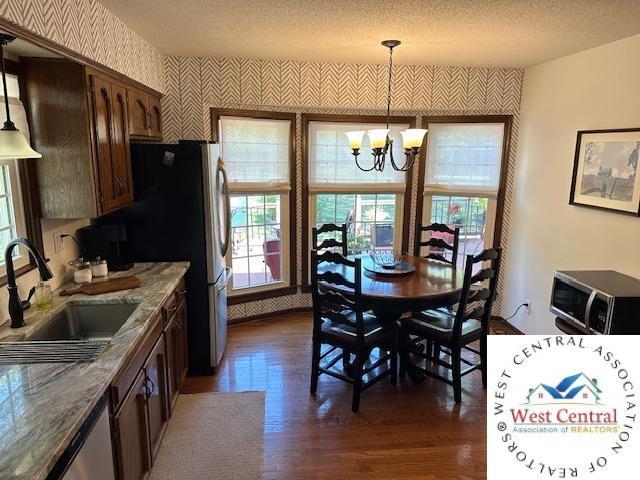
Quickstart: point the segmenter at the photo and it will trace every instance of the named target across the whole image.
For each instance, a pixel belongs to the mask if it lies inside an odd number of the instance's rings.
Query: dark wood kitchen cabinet
[[[34,148],[43,154],[43,160],[33,163],[37,176],[42,218],[96,218],[128,205],[133,201],[133,184],[131,174],[130,146],[132,117],[139,113],[131,107],[130,92],[137,91],[142,97],[147,109],[145,116],[147,124],[143,137],[148,140],[160,139],[161,135],[149,125],[160,126],[159,93],[124,78],[115,78],[86,66],[62,58],[23,58],[26,107],[30,116],[30,133]]]
[[[108,213],[129,204],[133,201],[133,187],[127,123],[127,112],[126,89],[110,82],[106,79],[92,74],[90,78],[95,142],[95,157],[98,176],[99,205],[101,213]]]
[[[112,435],[116,460],[116,469],[119,480],[137,480],[145,478],[151,467],[151,456],[149,443],[147,411],[146,405],[147,383],[145,372],[141,370],[135,379],[130,391],[124,399],[117,413],[113,416],[112,427]]]
[[[161,139],[162,135],[161,114],[160,100],[159,97],[149,95],[136,89],[127,89],[127,97],[128,107],[130,111],[128,132],[132,139]]]
[[[186,290],[180,284],[175,293],[175,297],[167,301],[165,305],[164,312],[166,320],[165,337],[167,352],[167,379],[169,395],[169,413],[171,414],[188,370],[187,350],[187,319]]]
[[[146,400],[146,404],[148,416],[149,434],[152,463],[155,461],[163,434],[168,421],[168,406],[169,402],[167,384],[166,379],[167,375],[166,354],[165,343],[163,338],[159,338],[144,368],[148,382],[148,396]]]

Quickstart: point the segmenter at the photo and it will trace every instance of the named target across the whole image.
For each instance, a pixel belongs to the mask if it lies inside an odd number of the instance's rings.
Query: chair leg
[[[432,360],[434,357],[434,342],[431,340],[427,340],[426,343],[426,353],[429,360]]]
[[[321,347],[321,341],[313,339],[312,356],[312,365],[311,378],[310,393],[314,394],[316,393],[319,374],[320,357]]]
[[[461,351],[460,347],[456,345],[451,347],[452,353],[451,359],[452,371],[452,376],[455,402],[458,404],[461,403],[461,363],[460,359],[461,355]]]
[[[391,374],[391,384],[396,386],[398,375],[398,333],[396,329],[393,336],[393,343],[391,347],[391,358],[390,362]]]
[[[408,342],[408,335],[406,335],[404,331],[401,330],[398,334],[398,342],[399,358],[399,378],[405,378],[407,369],[408,353],[407,354]]]
[[[353,379],[354,380],[353,387],[352,409],[353,413],[359,411],[360,399],[362,388],[363,370],[366,359],[364,356],[364,352],[360,351],[361,352],[356,353],[356,358],[354,362],[354,366]]]
[[[487,387],[487,334],[482,334],[480,341],[480,352],[481,370],[483,387]]]

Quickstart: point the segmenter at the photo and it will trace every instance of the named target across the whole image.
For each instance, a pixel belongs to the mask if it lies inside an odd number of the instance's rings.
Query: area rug
[[[241,393],[221,393],[181,394],[177,400],[175,409],[167,427],[158,456],[150,477],[151,480],[250,480],[261,479],[264,449],[265,392],[243,392]]]

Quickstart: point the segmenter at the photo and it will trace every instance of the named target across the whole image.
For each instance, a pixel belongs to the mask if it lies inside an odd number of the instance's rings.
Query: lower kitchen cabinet
[[[148,385],[147,390],[146,406],[148,415],[148,425],[152,463],[155,461],[163,434],[168,421],[168,394],[166,378],[167,374],[166,367],[166,355],[164,338],[159,338],[144,368]]]
[[[147,389],[147,380],[144,370],[141,370],[136,378],[130,391],[123,401],[119,410],[113,418],[112,436],[114,445],[114,450],[117,460],[116,470],[120,480],[135,480],[145,478],[151,467],[151,463],[148,430],[148,423],[146,403]]]
[[[169,418],[172,407],[178,395],[187,372],[186,313],[186,300],[184,296],[184,283],[182,282],[167,302],[172,315],[166,323],[168,309],[163,306],[164,316],[159,313],[152,319],[148,333],[117,375],[111,385],[112,436],[117,476],[118,480],[141,480],[146,479],[156,459]]]
[[[167,353],[167,360],[169,403],[169,413],[171,414],[177,398],[187,373],[188,365],[187,354],[188,356],[187,343],[187,306],[183,291],[182,295],[176,298],[175,303],[170,304],[165,310],[165,314],[167,318],[167,325],[165,328],[165,337]]]

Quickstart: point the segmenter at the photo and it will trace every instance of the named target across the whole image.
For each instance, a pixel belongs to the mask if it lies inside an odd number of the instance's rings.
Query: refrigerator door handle
[[[225,267],[225,273],[220,276],[221,280],[218,282],[208,283],[209,286],[211,286],[215,287],[217,291],[220,291],[227,287],[229,282],[232,275],[232,268],[230,267]]]
[[[229,282],[232,274],[232,268],[230,267],[226,267],[224,277],[225,275],[224,282],[220,282],[220,284],[216,286],[217,291],[220,291],[227,288]]]
[[[223,192],[225,199],[225,211],[223,212],[225,224],[224,239],[220,239],[222,243],[220,246],[222,256],[225,257],[231,238],[231,218],[230,195],[227,172],[221,157],[220,156],[217,167],[218,173],[216,176],[216,188],[220,188],[220,180],[217,176],[221,175],[223,184]],[[222,222],[224,219],[218,219]]]

